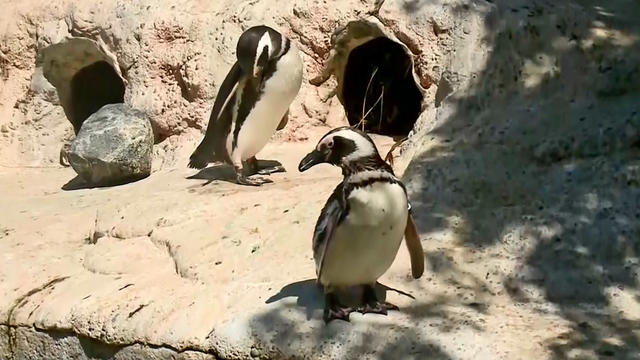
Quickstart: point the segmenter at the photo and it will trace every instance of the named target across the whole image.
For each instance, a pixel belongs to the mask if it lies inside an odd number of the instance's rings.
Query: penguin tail
[[[200,161],[197,159],[190,159],[188,166],[189,168],[198,169],[203,169],[209,163]]]
[[[213,154],[208,155],[203,151],[199,148],[197,148],[190,157],[188,165],[189,168],[202,169],[206,167],[214,158]]]

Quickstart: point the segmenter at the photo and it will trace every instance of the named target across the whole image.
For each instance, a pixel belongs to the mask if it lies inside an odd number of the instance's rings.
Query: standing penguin
[[[334,190],[322,210],[315,227],[313,238],[313,252],[318,280],[325,290],[324,321],[328,322],[334,319],[349,320],[349,314],[354,310],[340,304],[335,291],[340,289],[358,285],[363,287],[362,305],[355,312],[387,314],[387,310],[398,310],[397,306],[377,299],[374,288],[378,278],[384,274],[394,261],[404,234],[411,259],[412,275],[418,279],[424,272],[423,251],[411,213],[405,186],[394,174],[392,169],[380,156],[371,138],[363,132],[349,127],[341,127],[332,130],[321,138],[315,149],[303,158],[299,165],[299,171],[303,172],[319,163],[328,163],[342,168],[343,180]]]
[[[259,169],[255,156],[266,144],[275,131],[283,128],[287,122],[289,106],[299,91],[302,81],[302,60],[296,46],[287,38],[268,26],[261,25],[249,28],[239,38],[236,50],[237,60],[232,67],[220,87],[214,103],[204,138],[190,157],[189,168],[205,168],[209,162],[218,161],[233,165],[236,172],[236,180],[238,184],[258,186],[271,180],[247,177],[257,173],[265,175],[286,170],[281,166]]]

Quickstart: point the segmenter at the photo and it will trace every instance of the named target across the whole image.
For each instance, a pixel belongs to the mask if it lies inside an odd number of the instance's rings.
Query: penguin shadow
[[[208,180],[201,185],[203,186],[207,185],[215,181],[235,182],[236,175],[233,167],[226,164],[218,164],[202,169],[195,174],[187,177],[187,179]]]
[[[195,174],[187,177],[187,179],[208,180],[201,185],[205,186],[215,181],[224,181],[236,184],[236,174],[233,166],[220,163],[202,169]],[[257,160],[257,170],[270,168],[282,165],[278,160]]]
[[[324,308],[324,293],[321,287],[317,282],[315,278],[292,283],[282,287],[278,293],[271,296],[265,302],[267,305],[289,297],[297,297],[297,306],[303,308],[305,312],[307,320],[311,319],[313,313],[318,310],[322,311]]]
[[[306,319],[310,320],[316,310],[321,314],[324,309],[325,304],[325,300],[324,292],[321,285],[314,278],[288,284],[281,288],[279,292],[268,298],[264,303],[270,304],[289,297],[297,297],[296,305],[305,310]],[[361,293],[360,287],[355,287],[344,292],[339,293],[340,300],[347,306],[351,306],[355,307],[360,305]],[[403,291],[389,287],[380,283],[376,283],[375,290],[377,296],[380,301],[385,301],[387,291],[393,291],[405,296],[415,299],[415,297]]]
[[[119,181],[101,185],[92,184],[88,182],[83,179],[78,174],[76,176],[63,185],[61,188],[64,191],[70,191],[88,189],[103,189],[115,187],[137,182],[145,179],[149,177],[149,175],[145,176],[141,176],[124,179]]]

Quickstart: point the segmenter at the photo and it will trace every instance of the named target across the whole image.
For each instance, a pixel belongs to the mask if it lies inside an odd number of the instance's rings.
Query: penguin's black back
[[[238,61],[232,67],[225,78],[218,91],[206,130],[204,138],[190,157],[189,167],[200,169],[205,167],[208,163],[216,161],[225,162],[231,162],[226,149],[226,139],[231,128],[233,105],[236,102],[237,92],[234,88],[241,80],[243,73]]]

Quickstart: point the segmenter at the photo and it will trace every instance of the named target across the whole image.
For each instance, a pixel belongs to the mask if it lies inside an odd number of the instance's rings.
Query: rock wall
[[[416,2],[390,1],[375,13],[375,2],[343,1],[339,7],[320,0],[279,2],[277,7],[268,2],[244,1],[218,1],[204,4],[198,1],[165,3],[153,0],[131,3],[112,0],[96,2],[59,2],[52,4],[25,2],[8,6],[7,14],[0,24],[0,49],[2,56],[2,93],[0,97],[0,148],[6,150],[3,160],[4,165],[45,165],[57,162],[61,144],[73,136],[61,107],[67,100],[60,101],[55,91],[42,73],[42,66],[54,45],[77,37],[89,39],[98,43],[126,84],[125,101],[134,107],[146,112],[152,120],[156,141],[156,168],[175,165],[189,155],[204,130],[217,88],[235,59],[235,44],[241,32],[254,24],[265,23],[281,30],[300,45],[305,63],[305,81],[298,97],[292,105],[288,127],[276,135],[277,141],[298,141],[308,138],[310,128],[327,124],[333,126],[345,124],[346,118],[341,103],[335,95],[341,73],[317,88],[308,82],[325,72],[333,37],[351,21],[376,17],[375,21],[383,25],[382,31],[401,43],[413,57],[416,80],[427,93],[424,104],[434,103],[435,88],[432,84],[440,80],[453,49],[452,37],[458,16],[454,7],[435,4],[420,4],[420,10],[414,9]]]
[[[16,165],[50,163],[57,160],[57,153],[64,138],[71,135],[63,117],[57,96],[51,94],[51,88],[37,67],[39,60],[50,46],[70,37],[82,37],[97,41],[116,59],[117,68],[127,83],[125,101],[148,114],[152,118],[158,151],[162,156],[166,150],[170,153],[186,141],[195,140],[206,123],[216,90],[235,58],[235,43],[243,28],[252,23],[266,21],[275,26],[274,19],[281,19],[286,10],[291,13],[291,5],[271,14],[250,9],[247,2],[239,6],[234,2],[217,2],[205,6],[197,2],[186,3],[180,2],[168,3],[153,1],[126,3],[114,1],[96,2],[61,2],[54,5],[34,3],[10,6],[9,11],[14,15],[4,19],[1,45],[3,62],[2,123],[4,138],[1,146],[13,150],[3,161]],[[303,111],[292,111],[293,124]],[[181,136],[186,139],[164,141],[171,136]],[[30,82],[43,85],[30,86]],[[298,132],[297,138],[305,137]]]

